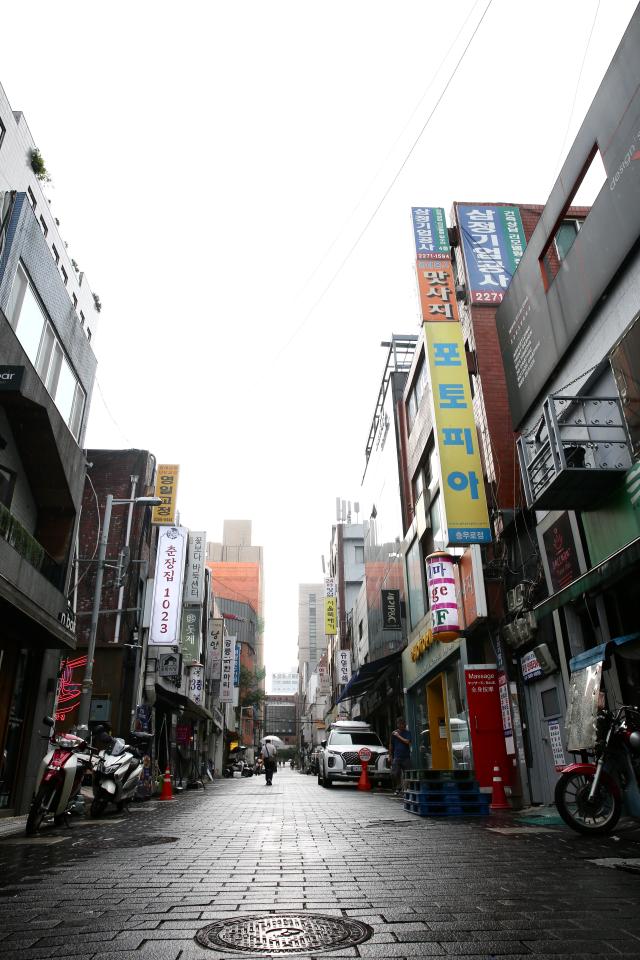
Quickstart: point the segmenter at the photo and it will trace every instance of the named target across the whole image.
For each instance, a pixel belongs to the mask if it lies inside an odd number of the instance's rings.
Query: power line
[[[556,173],[554,182],[557,177],[560,167],[566,142],[568,136],[572,121],[583,71],[599,11],[600,4],[600,0],[597,0],[595,12],[586,44],[576,83],[572,104],[567,125],[555,167]]]
[[[342,235],[345,229],[360,208],[365,198],[382,172],[385,165],[402,138],[422,104],[441,70],[451,53],[472,16],[480,0],[475,0],[467,15],[433,74],[427,86],[403,127],[397,136],[360,198],[313,270],[309,275],[296,295],[294,302],[298,299],[311,282],[325,262]]]
[[[421,139],[435,113],[442,101],[492,4],[493,0],[489,0],[470,37],[425,122],[387,188],[344,258],[322,291],[288,339],[282,346],[273,359],[277,360],[281,356],[298,334],[325,297],[348,262],[377,215],[403,171]]]

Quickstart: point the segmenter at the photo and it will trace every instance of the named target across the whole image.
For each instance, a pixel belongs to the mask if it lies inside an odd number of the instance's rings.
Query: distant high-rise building
[[[305,583],[299,585],[298,618],[298,669],[299,681],[304,686],[315,669],[319,660],[326,648],[326,637],[324,631],[324,587],[322,583],[313,584]]]

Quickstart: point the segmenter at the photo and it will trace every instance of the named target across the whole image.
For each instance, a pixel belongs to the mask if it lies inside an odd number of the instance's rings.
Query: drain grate
[[[245,953],[268,954],[272,956],[303,954],[323,952],[356,945],[368,940],[373,932],[371,927],[359,921],[316,914],[294,913],[279,913],[279,914],[231,918],[215,922],[198,931],[195,938],[200,945],[212,949],[220,949]]]

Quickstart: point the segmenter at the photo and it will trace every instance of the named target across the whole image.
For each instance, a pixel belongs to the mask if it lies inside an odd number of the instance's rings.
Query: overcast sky
[[[365,447],[386,356],[379,342],[394,333],[419,332],[410,208],[415,204],[450,207],[453,200],[544,203],[566,153],[636,6],[633,0],[504,0],[448,3],[367,0],[203,2],[32,3],[7,5],[2,14],[3,46],[0,77],[13,108],[23,111],[53,179],[49,194],[69,249],[104,304],[95,346],[99,364],[87,439],[89,446],[148,448],[160,462],[179,462],[182,470],[178,503],[183,523],[220,540],[223,518],[248,517],[265,552],[266,658],[268,673],[296,664],[298,582],[321,580],[320,556],[327,553],[337,496],[357,501]],[[486,15],[422,137],[371,224],[361,233],[405,160],[486,9]]]

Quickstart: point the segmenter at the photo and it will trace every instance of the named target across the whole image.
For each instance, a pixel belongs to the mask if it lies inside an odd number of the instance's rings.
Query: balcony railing
[[[543,414],[536,430],[518,439],[518,452],[527,505],[536,509],[587,509],[608,493],[630,467],[632,460],[620,399],[615,397],[563,396],[555,394],[548,397],[543,404]]]
[[[0,537],[10,544],[23,559],[44,576],[57,590],[62,590],[64,585],[64,569],[46,552],[42,546],[22,525],[16,518],[4,505],[0,504]]]

